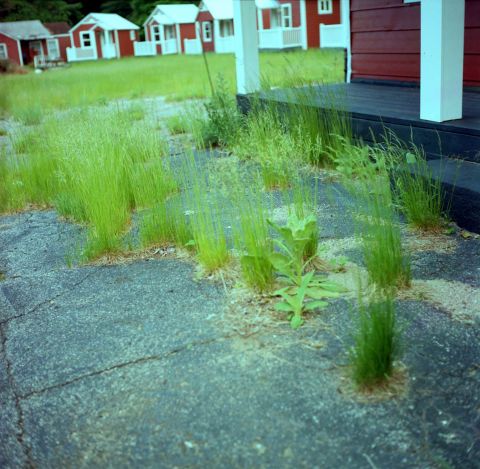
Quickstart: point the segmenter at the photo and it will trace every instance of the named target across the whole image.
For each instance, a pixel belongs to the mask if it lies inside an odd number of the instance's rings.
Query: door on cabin
[[[29,45],[30,55],[32,59],[36,56],[43,56],[43,50],[42,46],[41,41],[31,41]]]

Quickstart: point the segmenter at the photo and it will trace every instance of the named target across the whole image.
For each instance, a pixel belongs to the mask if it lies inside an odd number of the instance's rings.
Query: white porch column
[[[307,22],[306,5],[305,0],[300,0],[300,23],[302,42],[302,47],[303,51],[308,49],[307,30]]]
[[[177,22],[175,25],[176,36],[177,40],[177,48],[178,48],[177,52],[178,54],[182,54],[182,47],[180,30],[180,26]]]
[[[352,73],[351,64],[351,41],[350,18],[350,0],[341,0],[340,7],[340,15],[342,27],[342,34],[344,35],[343,39],[346,46],[347,61],[346,66],[346,82],[350,84],[351,78],[351,71]]]
[[[465,0],[421,0],[421,69],[420,92],[420,118],[427,120],[438,122],[462,118],[463,70],[464,42]]]
[[[244,94],[254,92],[260,90],[260,75],[258,45],[258,37],[256,21],[256,5],[254,1],[233,0],[234,14],[235,47],[236,63],[237,93]]]

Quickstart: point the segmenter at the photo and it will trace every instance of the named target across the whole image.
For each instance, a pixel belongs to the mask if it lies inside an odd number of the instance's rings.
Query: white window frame
[[[403,3],[420,3],[421,0],[403,0]]]
[[[227,20],[221,20],[219,21],[219,25],[220,37],[225,38],[234,36],[234,29],[233,20]],[[229,34],[225,34],[226,32],[231,33]]]
[[[151,40],[154,42],[161,42],[161,38],[160,25],[156,24],[158,25],[152,25],[151,28]]]
[[[333,14],[333,0],[318,0],[318,14],[321,15],[329,14]]]
[[[48,56],[53,59],[57,59],[60,58],[60,52],[59,43],[58,39],[54,38],[49,38],[51,39],[47,39],[47,48]],[[55,54],[52,53],[52,51],[51,44],[54,43],[55,45]]]
[[[202,32],[203,42],[212,42],[212,23],[209,21],[205,21],[203,22],[202,23]]]
[[[165,30],[164,28],[165,36],[165,40],[169,40],[176,39],[176,34],[175,25],[165,25]]]
[[[80,42],[81,48],[88,48],[93,47],[93,42],[92,35],[90,31],[81,31],[80,34]],[[85,39],[86,36],[88,36],[88,39],[87,39],[90,43],[89,47],[85,45],[86,40]]]
[[[130,30],[130,39],[131,41],[135,41],[136,37],[135,34],[135,30]]]
[[[4,43],[0,43],[0,60],[7,60],[8,58],[8,49],[6,44]]]
[[[280,8],[281,8],[281,27],[284,29],[290,29],[293,27],[292,14],[292,5],[290,4],[282,4]],[[286,24],[287,20],[289,24],[287,27]]]

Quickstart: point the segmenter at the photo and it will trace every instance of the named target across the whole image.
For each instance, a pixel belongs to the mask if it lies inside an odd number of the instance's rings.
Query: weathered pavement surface
[[[54,212],[35,212],[0,218],[0,270],[6,274],[0,285],[0,468],[36,467],[273,467],[343,468],[480,467],[480,326],[452,321],[446,314],[418,300],[399,303],[399,313],[404,325],[404,362],[409,370],[409,386],[403,398],[363,404],[341,389],[350,331],[350,307],[343,299],[330,307],[319,320],[312,319],[296,333],[289,330],[288,325],[242,338],[225,326],[225,298],[223,288],[210,281],[195,281],[192,265],[173,259],[142,260],[127,265],[66,267],[66,260],[82,236],[77,227],[57,220]],[[466,241],[455,255],[423,262],[423,275],[458,271],[472,286],[480,287],[478,240]]]

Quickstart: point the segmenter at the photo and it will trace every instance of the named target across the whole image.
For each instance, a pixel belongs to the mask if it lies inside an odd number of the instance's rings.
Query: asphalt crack
[[[6,324],[15,319],[18,319],[31,314],[39,310],[43,306],[57,299],[70,292],[80,285],[90,277],[99,271],[100,267],[89,272],[77,282],[67,289],[65,289],[53,296],[39,303],[29,310],[6,319],[0,321],[0,326]],[[10,301],[6,295],[4,296],[9,302],[14,310],[17,311],[17,308]]]
[[[6,346],[7,338],[4,328],[0,324],[0,329],[1,351],[4,358],[9,388],[14,398],[14,404],[17,417],[17,431],[15,436],[24,453],[26,460],[26,468],[35,468],[30,447],[26,444],[25,439],[24,416],[23,410],[21,406],[21,398],[16,391],[15,381],[12,369],[12,365],[7,355]]]
[[[172,356],[195,347],[223,341],[237,336],[237,333],[224,336],[198,341],[191,342],[173,349],[165,353],[161,354],[146,356],[117,364],[76,377],[62,383],[61,383],[35,390],[19,396],[19,400],[25,400],[31,397],[40,395],[52,390],[62,388],[91,377],[100,376],[119,369],[146,363],[153,361],[159,361],[167,359]]]

